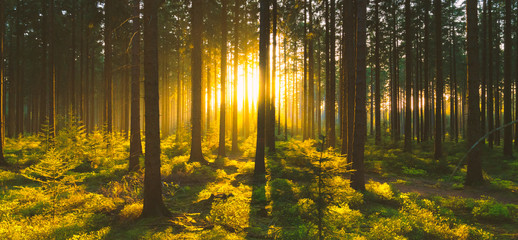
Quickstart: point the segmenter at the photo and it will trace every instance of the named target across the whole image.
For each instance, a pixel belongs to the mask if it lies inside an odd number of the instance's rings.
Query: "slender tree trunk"
[[[365,107],[366,101],[366,35],[366,16],[367,0],[357,0],[357,39],[356,50],[357,54],[356,81],[355,109],[354,126],[354,136],[352,158],[352,169],[355,170],[351,175],[351,187],[356,190],[361,191],[365,190],[364,163],[364,152],[366,133],[366,111]]]
[[[412,120],[412,110],[411,106],[412,102],[412,57],[411,59],[412,51],[412,34],[411,23],[412,15],[411,11],[410,0],[405,0],[405,27],[406,31],[405,38],[405,49],[406,61],[405,59],[406,67],[405,66],[406,74],[405,73],[406,80],[406,95],[405,128],[405,137],[404,148],[406,152],[411,152],[412,148],[412,128],[411,124]]]
[[[271,79],[268,80],[267,90],[268,88],[267,95],[270,96],[267,106],[267,119],[266,123],[267,125],[266,130],[267,138],[266,144],[270,153],[274,153],[276,149],[275,148],[275,143],[276,139],[275,134],[275,93],[276,85],[275,87],[276,77],[276,72],[277,58],[276,54],[277,46],[277,5],[276,0],[269,0],[273,5],[273,14],[272,19],[273,27],[272,25],[273,37],[273,44],[272,59],[272,64],[267,66],[271,66]]]
[[[4,43],[5,23],[6,21],[4,15],[5,0],[0,0],[0,166],[6,166],[7,162],[4,157],[4,147],[5,127],[4,104]]]
[[[430,1],[432,0],[425,0],[424,5],[425,14],[424,19],[424,26],[425,24],[424,31],[424,67],[423,65],[424,73],[424,90],[423,88],[424,94],[424,116],[423,137],[423,141],[428,141],[430,134],[430,128],[431,112],[429,104],[430,99],[429,92],[429,85],[430,79],[429,81],[430,72],[429,74],[430,64],[430,50],[429,46],[430,32],[430,19],[429,21]]]
[[[345,58],[345,69],[347,78],[346,82],[347,96],[346,102],[347,108],[347,121],[346,128],[348,129],[347,134],[347,139],[346,144],[343,144],[343,147],[347,147],[346,153],[348,156],[348,163],[351,163],[352,159],[353,149],[354,126],[355,112],[355,99],[356,95],[355,86],[356,65],[355,62],[356,58],[355,39],[356,34],[354,24],[346,24],[345,33],[345,49],[344,54]],[[345,10],[344,10],[346,22],[351,23],[356,22],[355,17],[354,11],[355,1],[347,1],[344,5]]]
[[[329,125],[327,134],[329,147],[335,147],[336,136],[335,135],[336,131],[335,126],[335,101],[336,75],[336,71],[335,48],[336,50],[335,41],[335,18],[336,20],[335,0],[330,0],[330,10],[331,8],[330,17],[330,33],[329,37],[330,47],[330,68],[329,73],[330,75],[328,84],[329,86],[329,95],[326,94],[326,99],[329,99],[327,107],[329,108],[329,112],[326,118],[329,118]]]
[[[56,110],[56,79],[55,64],[54,41],[54,0],[50,0],[50,4],[49,17],[50,18],[49,25],[49,63],[48,68],[50,78],[50,89],[49,114],[49,118],[50,138],[54,138],[56,134],[56,124],[55,120]]]
[[[265,174],[265,116],[266,109],[265,104],[265,86],[267,78],[267,74],[268,42],[270,25],[269,12],[269,0],[260,0],[260,28],[259,51],[259,84],[258,107],[257,136],[255,163],[254,175],[261,176]]]
[[[436,87],[435,126],[435,136],[434,155],[434,159],[438,160],[438,159],[442,157],[442,116],[441,118],[442,110],[443,82],[442,73],[442,37],[441,30],[442,26],[441,22],[442,10],[442,6],[441,0],[434,0],[435,19],[436,53]]]
[[[129,171],[134,171],[139,169],[139,158],[142,153],[142,148],[140,132],[140,16],[140,0],[133,0],[133,28],[132,47],[131,52],[132,56],[131,65],[131,119],[130,142]]]
[[[484,134],[487,132],[486,123],[486,98],[487,100],[486,93],[487,81],[488,77],[487,70],[488,60],[488,56],[487,49],[488,51],[487,40],[487,28],[488,30],[487,21],[487,0],[483,0],[483,13],[481,22],[482,30],[482,38],[481,42],[482,46],[481,45],[482,50],[481,83],[481,129]],[[485,139],[483,143],[485,145]]]
[[[227,27],[227,0],[222,0],[222,9],[221,13],[222,29],[221,52],[221,85],[220,108],[220,121],[219,138],[218,157],[226,157],[225,140],[225,133],[226,129],[225,125],[226,117],[226,92],[227,58],[227,34],[228,36]]]
[[[494,94],[493,87],[493,41],[493,34],[492,27],[493,29],[492,18],[492,0],[488,0],[487,5],[488,17],[487,21],[488,31],[488,45],[487,49],[488,53],[488,72],[487,95],[487,108],[488,128],[488,132],[491,132],[494,128],[494,109],[493,92]],[[490,134],[488,137],[488,144],[489,148],[493,148],[495,134]]]
[[[380,23],[379,14],[379,0],[375,0],[375,63],[376,67],[375,72],[375,113],[375,144],[377,145],[381,144],[381,100],[380,79],[380,67],[381,69],[380,60],[380,31],[379,27]]]
[[[249,99],[248,93],[249,89],[248,82],[248,59],[249,58],[245,57],[244,65],[245,71],[244,69],[245,79],[245,88],[244,99],[243,116],[243,120],[244,136],[246,140],[250,135],[250,123],[249,116],[250,112],[249,107]],[[245,41],[245,46],[246,46],[246,42]],[[247,49],[246,47],[244,48]]]
[[[170,216],[171,214],[164,204],[162,198],[162,188],[160,168],[161,167],[160,156],[159,104],[158,77],[158,22],[157,18],[158,2],[151,0],[144,0],[144,51],[145,95],[145,134],[146,138],[145,145],[145,165],[144,188],[144,198],[143,209],[141,217],[153,217]],[[195,42],[200,42],[201,34],[202,14],[194,14],[193,21],[193,32],[199,34],[193,34],[194,48],[200,47]],[[194,0],[193,8],[199,8],[201,4],[199,0]],[[192,12],[199,13],[196,9]]]
[[[288,124],[287,126],[288,118],[288,92],[289,84],[288,77],[287,52],[288,54],[287,45],[287,38],[288,37],[284,36],[283,41],[284,61],[284,135],[285,139],[283,140],[287,141],[288,139]]]
[[[112,133],[113,127],[112,128],[113,122],[112,115],[113,93],[112,70],[112,30],[113,32],[112,22],[113,0],[106,0],[105,9],[105,39],[104,50],[105,54],[104,69],[105,91],[105,118],[106,130],[108,133]]]
[[[512,46],[511,31],[511,0],[505,0],[505,17],[504,42],[505,46],[504,53],[504,89],[504,125],[512,121],[511,86],[511,76],[512,72],[511,65],[512,58],[511,57]],[[505,156],[512,156],[513,149],[512,148],[512,127],[511,125],[504,128],[504,147],[503,151]]]
[[[301,106],[302,110],[302,122],[303,140],[307,140],[309,138],[307,125],[308,125],[307,113],[308,109],[307,102],[307,86],[308,68],[307,64],[308,52],[308,42],[307,37],[308,33],[307,28],[308,23],[307,16],[307,11],[308,1],[304,0],[304,27],[303,44],[304,48],[303,65],[303,72],[304,76],[303,77],[302,102]]]
[[[477,0],[467,0],[467,41],[468,77],[467,81],[468,85],[468,114],[467,147],[468,149],[472,147],[481,136],[480,132],[479,99],[478,50],[478,31],[477,26],[478,22],[477,15]],[[474,150],[469,153],[467,163],[466,185],[473,185],[480,184],[483,180],[480,153],[478,145]]]
[[[191,106],[191,128],[192,132],[191,147],[190,161],[200,162],[206,164],[207,162],[204,158],[201,146],[201,130],[202,124],[201,119],[202,105],[201,100],[202,74],[202,51],[203,5],[202,0],[194,0],[191,11],[191,31],[193,48],[191,54],[191,87],[192,91]]]
[[[232,152],[235,153],[239,152],[238,145],[238,107],[237,98],[238,86],[237,88],[238,82],[238,67],[239,55],[238,51],[239,47],[239,31],[238,27],[239,15],[239,5],[240,7],[239,1],[235,1],[234,18],[234,68],[233,89],[232,112]]]
[[[516,24],[515,29],[515,39],[516,37],[515,47],[516,51],[515,52],[516,57],[515,64],[515,111],[515,119],[518,119],[518,24]],[[514,143],[515,146],[518,146],[518,125],[515,124],[515,128]],[[518,9],[517,7],[517,11],[518,13]],[[518,18],[517,21],[518,23]]]

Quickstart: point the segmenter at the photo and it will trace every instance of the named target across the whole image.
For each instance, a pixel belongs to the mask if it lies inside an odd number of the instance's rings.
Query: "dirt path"
[[[377,175],[372,175],[370,174],[366,176],[367,181],[371,180],[384,183],[389,183],[396,187],[399,191],[404,193],[413,192],[418,193],[426,197],[434,196],[449,197],[457,197],[479,199],[483,198],[483,196],[488,196],[493,198],[499,202],[505,203],[518,204],[518,192],[509,190],[496,189],[488,184],[478,187],[465,187],[462,189],[453,189],[451,185],[432,180],[413,178],[400,177],[396,178],[392,177],[384,177]],[[403,180],[405,181],[396,181],[399,179]]]

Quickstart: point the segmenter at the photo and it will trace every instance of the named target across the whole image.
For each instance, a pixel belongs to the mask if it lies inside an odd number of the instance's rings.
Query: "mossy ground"
[[[461,184],[466,171],[463,167],[454,177],[449,177],[465,150],[464,143],[448,142],[445,146],[445,157],[438,162],[432,160],[432,143],[415,144],[412,154],[401,152],[400,143],[392,143],[386,138],[383,146],[374,146],[370,138],[366,148],[367,190],[361,193],[349,188],[347,159],[329,150],[321,156],[317,141],[278,141],[276,153],[267,156],[267,175],[259,178],[253,176],[254,137],[241,141],[241,152],[225,158],[216,159],[216,136],[209,135],[204,141],[204,154],[211,163],[207,166],[188,161],[189,143],[170,137],[162,140],[162,160],[163,198],[174,217],[161,219],[141,219],[143,172],[130,173],[126,172],[129,144],[120,134],[110,137],[110,145],[105,144],[106,136],[101,130],[87,135],[79,128],[60,133],[53,147],[61,154],[48,156],[48,145],[42,137],[28,136],[6,140],[5,154],[11,166],[0,170],[0,239],[317,239],[320,233],[327,239],[518,239],[518,207],[517,202],[518,160],[504,158],[499,147],[491,150],[484,147],[484,166],[487,184],[479,188],[466,188]],[[25,177],[28,168],[39,165],[43,158],[50,162],[74,164],[74,168],[68,171],[65,178],[58,178],[59,184],[51,186]],[[428,191],[422,187],[436,190]]]

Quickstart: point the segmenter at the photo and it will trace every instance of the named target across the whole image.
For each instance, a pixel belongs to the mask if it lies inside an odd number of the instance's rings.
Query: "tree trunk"
[[[49,59],[48,70],[50,82],[50,87],[49,116],[49,120],[50,138],[54,138],[56,134],[56,125],[55,121],[56,109],[56,75],[55,68],[54,37],[54,0],[50,0],[50,4],[49,17],[50,18],[49,25]]]
[[[269,85],[267,87],[267,95],[270,96],[267,106],[267,119],[266,123],[267,125],[266,130],[267,138],[266,144],[270,153],[274,153],[276,149],[275,148],[275,140],[276,142],[275,133],[275,93],[276,85],[275,87],[276,79],[276,62],[277,58],[276,54],[277,46],[277,4],[276,0],[269,0],[273,5],[273,13],[272,20],[273,26],[272,30],[273,34],[273,48],[271,60],[272,60],[272,64],[267,66],[271,66],[271,79],[268,80]]]
[[[269,0],[260,0],[260,28],[259,51],[259,88],[258,103],[257,138],[256,149],[255,164],[254,175],[261,176],[265,174],[265,115],[266,110],[265,103],[265,86],[267,78],[267,63],[268,53],[267,51],[270,25],[269,12]]]
[[[479,93],[478,58],[478,37],[477,0],[467,0],[467,49],[468,71],[467,81],[468,87],[468,114],[467,147],[469,150],[481,136],[480,132]],[[483,180],[480,153],[480,149],[477,145],[474,150],[469,153],[467,163],[466,185],[473,185],[480,184]]]
[[[510,123],[512,121],[511,86],[511,76],[512,72],[511,65],[512,58],[511,57],[512,46],[511,31],[511,0],[505,0],[505,18],[504,41],[505,47],[504,58],[504,89],[503,87],[504,95],[504,124]],[[504,128],[504,147],[503,151],[505,156],[512,156],[513,149],[512,148],[512,130],[513,126],[510,125]]]
[[[326,99],[329,99],[326,108],[328,108],[328,112],[325,117],[329,119],[328,121],[329,125],[327,130],[328,140],[328,147],[335,147],[335,101],[336,75],[336,71],[335,48],[336,50],[335,41],[335,21],[336,17],[335,0],[330,0],[330,10],[331,8],[330,17],[330,33],[329,37],[330,47],[330,58],[329,83],[328,81],[329,90],[328,95],[326,92]]]
[[[239,15],[239,5],[240,5],[238,0],[235,1],[234,18],[234,68],[233,89],[232,112],[232,150],[231,148],[232,153],[236,153],[239,151],[238,146],[238,107],[237,98],[238,86],[237,88],[238,82],[238,67],[239,55],[238,51],[239,47],[239,31],[238,27]]]
[[[220,108],[220,121],[219,138],[218,157],[226,157],[225,140],[225,136],[226,126],[225,128],[226,120],[226,92],[227,58],[227,34],[228,36],[227,27],[227,0],[222,0],[221,22],[222,26],[221,54],[221,85]]]
[[[5,19],[4,14],[5,0],[0,0],[0,166],[6,166],[7,163],[4,157],[4,143],[5,127],[4,104],[4,45]]]
[[[342,149],[343,153],[348,155],[348,163],[351,163],[353,150],[354,123],[355,113],[354,105],[356,92],[354,83],[356,72],[355,66],[356,54],[356,50],[354,46],[355,42],[355,31],[354,24],[348,24],[355,22],[354,11],[355,2],[351,1],[347,1],[344,5],[344,13],[347,24],[345,23],[345,36],[344,61],[346,76],[346,89],[347,93],[346,104],[346,112],[347,122],[346,126],[347,132],[347,139],[345,136],[343,140],[348,139],[342,144],[342,148],[346,148],[346,152]]]
[[[379,14],[379,0],[375,0],[375,63],[376,67],[375,72],[375,91],[374,95],[375,107],[375,144],[377,145],[381,144],[381,110],[380,112],[381,104],[380,78],[380,67],[381,69],[380,60],[380,31],[379,27],[380,23]]]
[[[145,145],[145,165],[144,188],[144,198],[143,209],[141,217],[153,217],[170,216],[171,214],[165,206],[162,199],[162,188],[160,168],[161,167],[160,156],[159,104],[158,77],[158,27],[157,20],[158,2],[151,0],[144,0],[144,44],[145,102],[145,134],[146,138]],[[198,17],[193,17],[193,32],[199,33],[194,35],[193,39],[195,48],[199,47],[196,42],[200,43],[201,33],[201,14],[193,14]],[[201,4],[200,0],[193,1],[193,8],[199,8]],[[193,9],[193,13],[199,13],[199,12]],[[197,35],[198,41],[195,40]]]
[[[438,160],[438,159],[442,157],[442,116],[441,118],[442,110],[443,87],[442,66],[442,37],[441,30],[442,26],[441,22],[442,10],[442,6],[441,0],[434,0],[435,19],[436,53],[436,87],[435,126],[435,136],[434,155],[434,159]]]
[[[192,44],[193,46],[191,54],[191,91],[192,95],[191,102],[191,128],[192,132],[190,161],[194,161],[206,164],[207,162],[204,158],[201,146],[201,126],[202,128],[201,117],[202,108],[201,101],[202,73],[202,51],[203,5],[202,0],[194,0],[193,2],[191,20],[191,26]]]
[[[412,128],[411,124],[412,120],[412,107],[411,109],[412,101],[412,57],[411,59],[412,51],[412,36],[411,21],[412,17],[411,12],[410,0],[405,0],[405,28],[406,32],[405,37],[405,51],[406,59],[405,61],[406,65],[405,69],[406,71],[405,78],[406,76],[406,99],[405,122],[405,135],[404,148],[406,152],[411,152],[412,148]]]
[[[112,22],[113,0],[106,0],[105,9],[105,30],[104,34],[105,39],[104,50],[105,54],[104,69],[105,93],[105,118],[106,130],[108,133],[112,133],[112,123],[113,125],[112,114],[113,95],[112,68],[112,33],[113,29]]]
[[[131,115],[130,146],[129,167],[129,171],[134,171],[139,169],[139,158],[142,153],[142,148],[140,132],[140,16],[140,0],[133,0],[133,29],[134,35],[131,43],[132,47],[131,52],[132,56],[131,63]]]
[[[352,159],[352,168],[354,171],[351,175],[351,187],[356,190],[361,191],[365,191],[364,166],[364,153],[366,133],[366,110],[365,106],[366,102],[366,41],[366,16],[367,0],[357,0],[357,39],[356,50],[357,54],[356,83],[355,107],[354,128],[354,135]]]
[[[493,51],[493,34],[492,27],[493,29],[492,18],[492,0],[488,0],[487,5],[488,17],[487,21],[488,31],[488,43],[487,47],[488,55],[488,72],[487,95],[487,108],[488,128],[488,132],[491,132],[494,128],[494,109],[493,92],[494,94],[493,87]],[[490,134],[488,137],[488,144],[489,148],[493,149],[494,138],[494,134]]]
[[[425,16],[424,17],[424,26],[425,24],[424,31],[424,68],[423,66],[424,72],[424,90],[423,88],[424,94],[424,116],[423,137],[423,141],[428,141],[430,135],[430,131],[431,127],[430,126],[431,114],[429,103],[430,99],[429,92],[429,85],[430,79],[429,81],[430,72],[429,74],[430,62],[430,47],[429,49],[430,29],[429,15],[430,7],[430,0],[425,0],[424,5]]]

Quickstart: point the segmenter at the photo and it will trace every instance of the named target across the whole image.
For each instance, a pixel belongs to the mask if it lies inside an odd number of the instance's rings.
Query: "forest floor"
[[[366,192],[357,192],[349,187],[349,174],[346,158],[331,151],[319,152],[318,141],[278,141],[276,153],[267,156],[267,172],[263,179],[254,177],[254,138],[241,141],[241,152],[216,159],[215,154],[217,140],[209,139],[203,143],[204,154],[211,163],[207,165],[189,161],[189,142],[167,138],[162,141],[162,160],[163,200],[174,216],[161,219],[141,219],[143,171],[127,173],[127,160],[128,142],[119,136],[112,137],[110,146],[106,145],[102,132],[86,135],[77,129],[60,133],[52,148],[40,137],[31,136],[6,140],[6,155],[11,167],[0,169],[0,239],[317,239],[320,234],[327,239],[518,239],[518,160],[501,156],[501,148],[483,149],[486,184],[476,187],[464,187],[465,166],[450,178],[451,173],[466,149],[463,143],[445,143],[445,158],[439,162],[432,161],[432,143],[417,144],[412,153],[404,153],[398,143],[375,146],[369,141],[366,147]]]

